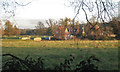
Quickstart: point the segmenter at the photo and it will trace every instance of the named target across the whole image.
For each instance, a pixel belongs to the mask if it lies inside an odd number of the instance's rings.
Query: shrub
[[[38,71],[51,70],[48,68],[47,70],[44,66],[44,62],[43,61],[45,60],[40,57],[36,60],[33,59],[28,56],[23,60],[13,55],[9,54],[3,54],[3,56],[11,56],[12,58],[6,62],[3,66],[3,71],[8,70],[16,71],[16,70],[21,72],[23,70],[32,71],[36,72],[34,71]],[[55,71],[59,72],[57,71],[64,72],[68,71],[81,72],[99,72],[98,69],[98,67],[91,62],[94,61],[100,62],[100,60],[94,56],[90,56],[88,59],[80,61],[73,70],[72,67],[73,66],[71,66],[75,58],[73,55],[72,56],[71,54],[69,59],[65,59],[64,62],[59,64],[60,65],[55,66],[54,71]]]

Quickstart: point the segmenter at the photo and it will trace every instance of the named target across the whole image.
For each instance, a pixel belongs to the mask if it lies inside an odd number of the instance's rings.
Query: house
[[[91,30],[91,35],[94,36],[102,36],[103,35],[103,31],[100,27],[99,25],[95,25],[95,30]]]
[[[57,39],[66,39],[64,40],[72,39],[74,35],[73,36],[73,31],[76,35],[77,34],[79,33],[79,28],[76,28],[74,29],[71,27],[58,26],[54,34],[54,37]]]
[[[68,29],[63,26],[59,26],[58,28],[57,26],[56,32],[55,30],[54,37],[57,39],[67,39],[69,34],[69,33]]]

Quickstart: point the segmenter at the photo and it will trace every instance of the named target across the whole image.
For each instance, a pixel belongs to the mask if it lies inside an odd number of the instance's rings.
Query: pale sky
[[[53,19],[57,19],[57,20],[61,18],[66,18],[64,17],[72,18],[74,17],[76,13],[75,13],[73,8],[72,7],[68,7],[64,5],[67,0],[30,0],[28,1],[32,1],[29,5],[25,6],[18,7],[15,12],[15,16],[14,19],[16,20],[16,24],[17,24],[19,28],[35,28],[36,24],[37,26],[38,21],[43,20]],[[78,19],[81,23],[82,21],[84,22],[86,21],[85,17],[84,12],[81,11],[78,16],[80,18]]]
[[[27,6],[21,7],[20,6],[18,10],[17,8],[16,15],[17,18],[22,18],[27,19],[25,18],[30,19],[46,19],[51,18],[55,19],[58,18],[56,19],[68,17],[73,18],[75,14],[72,8],[71,7],[67,7],[64,5],[65,1],[66,0],[34,0],[36,1],[33,0],[32,3]]]
[[[74,9],[70,7],[68,7],[64,5],[66,1],[67,0],[34,0],[28,5],[23,7],[19,7],[17,8],[15,18],[17,23],[20,28],[34,28],[37,23],[36,21],[38,21],[42,19],[58,19],[67,17],[69,18],[73,18],[75,15]],[[80,18],[81,17],[80,21],[86,20],[85,19],[84,14],[81,14]],[[31,23],[29,20],[33,19]]]
[[[29,19],[50,19],[48,18],[56,19],[68,17],[69,18],[73,18],[74,17],[76,13],[75,13],[73,8],[72,7],[68,7],[64,5],[67,1],[68,3],[68,0],[30,0],[28,1],[32,1],[29,5],[22,7],[18,7],[18,9],[16,11],[16,17],[15,15],[16,18]],[[84,12],[80,12],[80,16],[79,17],[81,21],[86,19],[83,18],[85,18],[84,16]],[[120,0],[116,0],[114,1],[118,1]]]
[[[118,18],[120,22],[120,2],[119,0],[118,12]]]

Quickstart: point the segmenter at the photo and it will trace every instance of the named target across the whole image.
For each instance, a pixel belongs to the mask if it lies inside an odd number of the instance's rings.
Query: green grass
[[[23,59],[24,58],[28,55],[33,58],[35,59],[39,57],[40,57],[44,58],[45,66],[48,67],[53,68],[54,66],[60,64],[58,63],[65,61],[63,60],[69,58],[69,55],[72,54],[76,57],[75,58],[74,64],[76,64],[80,62],[82,60],[87,58],[92,55],[94,55],[100,59],[101,61],[100,63],[96,63],[97,66],[98,64],[99,69],[104,70],[113,70],[118,69],[118,41],[116,40],[100,41],[91,41],[87,40],[87,41],[80,40],[72,41],[74,40],[66,41],[42,41],[38,42],[31,40],[24,41],[17,39],[3,39],[2,42],[2,53],[4,54],[8,53],[13,54]],[[9,59],[4,57],[3,58],[3,63],[4,61],[4,60]],[[77,44],[78,42],[78,46]]]

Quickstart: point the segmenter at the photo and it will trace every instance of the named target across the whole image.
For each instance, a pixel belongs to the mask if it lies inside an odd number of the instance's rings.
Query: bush
[[[22,70],[33,71],[35,71],[33,72],[40,70],[38,71],[51,70],[48,68],[47,70],[44,66],[44,62],[43,61],[45,60],[40,57],[36,60],[33,59],[28,56],[23,60],[13,55],[9,54],[3,54],[3,56],[10,56],[13,58],[9,60],[3,65],[3,71],[8,70],[16,71],[16,70],[21,72]],[[98,69],[98,67],[94,64],[91,62],[94,61],[100,62],[100,60],[94,56],[90,56],[88,59],[80,61],[73,70],[72,67],[73,66],[71,66],[75,58],[73,55],[72,56],[71,54],[69,59],[65,59],[63,63],[58,64],[60,65],[55,66],[54,71],[58,71],[63,72],[69,71],[82,72],[99,72]]]

